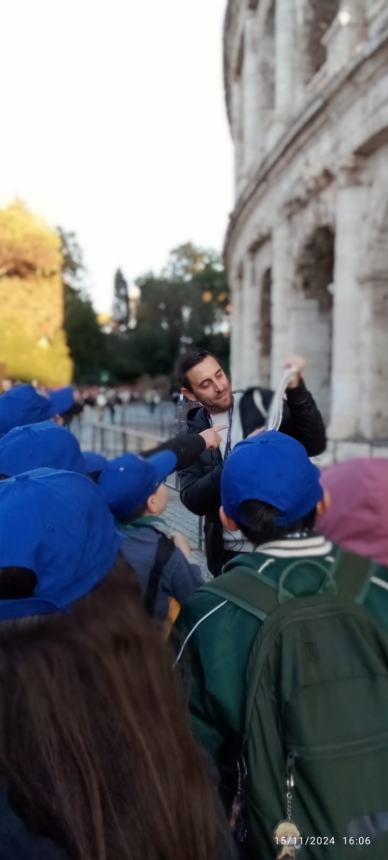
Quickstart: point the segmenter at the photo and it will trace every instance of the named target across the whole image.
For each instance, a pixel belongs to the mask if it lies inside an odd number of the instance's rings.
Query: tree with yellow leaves
[[[63,294],[61,242],[58,233],[37,216],[33,214],[19,201],[0,211],[0,363],[5,363],[8,376],[26,381],[37,379],[39,383],[51,386],[66,385],[72,378],[72,365],[63,329]]]

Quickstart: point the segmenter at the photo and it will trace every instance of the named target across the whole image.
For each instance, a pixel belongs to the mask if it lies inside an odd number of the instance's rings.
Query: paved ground
[[[170,526],[171,530],[181,532],[187,537],[192,548],[196,548],[193,554],[196,562],[200,565],[204,579],[209,580],[212,578],[207,568],[205,555],[202,547],[202,551],[198,549],[199,543],[199,518],[190,513],[182,504],[180,501],[178,492],[170,490],[170,502],[167,510],[164,515],[164,518]]]

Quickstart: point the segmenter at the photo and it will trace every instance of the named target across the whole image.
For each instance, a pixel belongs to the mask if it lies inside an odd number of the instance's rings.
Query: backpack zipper
[[[293,773],[295,761],[296,757],[306,760],[311,760],[321,758],[345,757],[353,755],[357,753],[375,752],[388,747],[388,731],[376,736],[360,739],[356,741],[348,741],[337,744],[332,744],[316,746],[290,746],[287,758],[287,770]]]

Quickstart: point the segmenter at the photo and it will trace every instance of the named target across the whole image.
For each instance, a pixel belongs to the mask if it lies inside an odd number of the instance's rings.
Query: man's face
[[[201,362],[191,369],[187,375],[191,388],[189,389],[183,389],[183,394],[189,399],[195,399],[201,402],[211,413],[223,412],[231,407],[233,401],[231,385],[226,375],[216,359],[212,356],[208,356]]]

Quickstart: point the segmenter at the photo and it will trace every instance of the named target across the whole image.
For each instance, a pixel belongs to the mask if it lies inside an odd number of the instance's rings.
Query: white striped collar
[[[324,556],[328,555],[333,549],[333,544],[322,536],[309,533],[297,534],[275,541],[263,544],[256,548],[256,553],[271,556],[275,558],[311,557]]]

